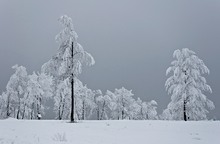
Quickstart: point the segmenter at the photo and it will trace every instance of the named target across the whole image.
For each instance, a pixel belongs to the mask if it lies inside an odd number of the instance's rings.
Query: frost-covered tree
[[[90,116],[92,112],[95,107],[94,100],[93,102],[94,95],[93,91],[91,89],[87,88],[87,86],[82,83],[79,79],[75,78],[75,82],[74,86],[75,92],[75,107],[76,119],[83,120],[88,119]],[[57,86],[57,93],[54,97],[55,105],[54,103],[54,108],[56,115],[56,119],[66,119],[70,116],[71,100],[71,94],[70,96],[71,90],[69,80],[68,78],[65,80]]]
[[[149,101],[151,102],[144,102],[142,103],[143,113],[144,119],[149,120],[157,119],[157,111],[156,110],[157,106],[157,102],[154,100]]]
[[[128,119],[130,118],[130,114],[131,106],[134,101],[133,97],[131,97],[135,94],[132,93],[132,90],[128,90],[123,87],[120,89],[115,89],[115,90],[114,94],[111,94],[112,97],[111,98],[112,100],[111,105],[110,109],[111,107],[112,115],[113,119]]]
[[[171,101],[168,105],[166,111],[165,109],[164,113],[166,119],[186,120],[196,120],[207,119],[207,115],[208,111],[207,109],[214,109],[214,103],[208,99],[204,93],[205,91],[212,93],[211,87],[206,83],[206,79],[201,75],[205,74],[209,74],[209,70],[202,60],[197,57],[195,52],[192,51],[187,48],[183,48],[182,50],[175,50],[172,56],[176,59],[171,63],[171,66],[167,69],[166,74],[167,75],[172,72],[172,74],[167,80],[165,84],[166,89],[171,96]]]
[[[75,110],[76,108],[77,119],[82,120],[88,119],[88,118],[91,114],[95,106],[95,104],[93,100],[94,96],[94,94],[92,90],[87,88],[87,86],[82,83],[79,79],[76,79],[74,87],[75,91],[75,99],[76,99],[75,103],[76,107]],[[91,111],[89,112],[88,113],[88,108]]]
[[[101,106],[100,102],[101,104],[100,100],[102,96],[103,97],[102,91],[100,90],[95,90],[94,93],[94,99],[95,107],[97,108],[94,109],[97,117],[97,120],[100,120],[100,117],[101,113],[100,115],[101,111]]]
[[[109,92],[105,92],[107,93],[105,95],[99,98],[99,101],[101,105],[101,109],[100,113],[101,111],[100,116],[100,120],[108,119],[108,114],[110,109],[109,106],[110,108],[111,97],[107,94]]]
[[[77,118],[80,120],[85,120],[89,118],[92,114],[92,113],[96,106],[94,100],[94,96],[95,96],[94,92],[85,85],[83,85],[83,83],[78,79],[76,79],[75,88],[76,105],[76,110]]]
[[[82,46],[77,42],[78,36],[74,29],[71,18],[65,15],[59,18],[59,21],[63,27],[63,30],[56,36],[56,40],[60,43],[60,46],[56,55],[52,57],[50,61],[43,65],[43,70],[51,74],[55,77],[57,84],[61,81],[65,80],[65,79],[69,78],[71,85],[71,111],[70,118],[71,122],[74,122],[74,106],[75,102],[74,98],[74,81],[77,76],[81,73],[83,64],[89,65],[93,65],[95,62],[92,56],[84,50]]]
[[[32,119],[36,118],[37,115],[40,111],[40,105],[42,104],[40,104],[43,93],[44,93],[38,81],[38,76],[34,71],[32,75],[29,75],[29,78],[27,91],[28,95],[27,100],[29,103],[28,102],[28,107],[30,110],[30,119]]]
[[[6,93],[4,91],[0,96],[0,119],[1,119],[6,117],[6,109],[7,99],[8,97]]]
[[[157,116],[157,112],[156,110],[157,106],[157,102],[154,100],[149,101],[151,102],[143,102],[139,97],[137,100],[137,103],[139,107],[138,115],[138,119],[145,120],[153,120],[158,118]]]
[[[96,107],[97,119],[100,120],[108,119],[108,114],[107,114],[108,112],[107,111],[109,110],[111,99],[109,95],[110,90],[109,92],[108,90],[104,96],[101,91],[102,90],[99,90],[95,93],[98,94],[95,98]]]
[[[136,118],[140,120],[143,120],[144,118],[144,112],[143,105],[143,101],[138,97],[137,101],[136,102],[137,105],[136,108],[138,112]]]
[[[44,107],[43,103],[49,98],[52,97],[52,77],[43,73],[38,73],[37,75],[34,71],[32,75],[29,75],[29,78],[27,86],[27,91],[25,97],[26,100],[24,101],[26,102],[24,106],[24,112],[26,111],[28,116],[32,119],[36,118],[38,114],[39,115],[44,114]]]
[[[43,92],[43,94],[38,96],[37,99],[38,103],[37,112],[38,116],[40,113],[40,115],[44,114],[45,106],[44,106],[46,101],[51,98],[52,98],[53,93],[52,92],[53,79],[52,76],[46,74],[42,72],[40,74],[38,71],[37,77],[38,75],[38,79],[37,79],[41,89]]]
[[[4,106],[5,104],[2,94],[0,96],[0,119],[2,119],[4,115],[3,112]]]
[[[65,119],[69,116],[70,108],[70,91],[69,80],[68,78],[58,84],[57,87],[57,88],[54,98],[54,110],[56,114],[56,119],[62,120],[60,119]]]
[[[139,117],[140,113],[140,109],[141,111],[140,106],[138,103],[138,99],[136,102],[136,100],[132,98],[130,102],[130,106],[129,106],[127,111],[128,115],[128,117],[131,121],[131,119],[135,120],[139,120],[142,118]]]
[[[16,65],[12,67],[15,71],[15,72],[10,78],[6,87],[6,92],[2,93],[2,97],[4,101],[4,105],[6,117],[12,116],[18,119],[22,119],[30,117],[32,119],[34,118],[36,114],[35,113],[41,114],[43,111],[44,107],[42,104],[46,99],[52,96],[52,91],[51,87],[52,83],[52,77],[49,76],[43,73],[40,73],[36,74],[35,71],[32,75],[28,75],[25,67]]]
[[[12,112],[16,118],[19,119],[21,114],[21,107],[25,92],[26,92],[28,77],[27,73],[26,68],[22,66],[15,65],[12,67],[15,71],[15,73],[11,76],[9,81],[6,87],[7,101],[6,111],[7,117],[11,115]]]

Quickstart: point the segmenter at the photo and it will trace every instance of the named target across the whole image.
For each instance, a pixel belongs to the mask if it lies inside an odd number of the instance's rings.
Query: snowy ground
[[[43,120],[39,121],[21,120],[8,119],[6,120],[0,120],[0,144],[220,144],[220,121],[203,121],[195,122],[173,121],[85,121],[77,123],[68,123],[64,121],[59,121]]]

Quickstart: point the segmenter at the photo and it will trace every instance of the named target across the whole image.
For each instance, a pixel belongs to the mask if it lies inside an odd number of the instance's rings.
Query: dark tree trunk
[[[72,72],[71,77],[71,122],[75,122],[74,115],[74,75]],[[72,54],[71,55],[72,59],[72,63],[71,66],[72,64],[72,68],[71,71],[73,68],[73,53],[74,55],[73,50],[73,41],[72,43]]]
[[[184,122],[185,121],[187,121],[186,108],[186,100],[184,100],[183,109]]]
[[[60,116],[60,121],[63,117],[64,110],[65,102],[65,98],[62,103],[62,110]]]
[[[97,120],[100,120],[100,116],[99,109],[99,105],[97,108]]]
[[[72,73],[71,87],[71,122],[74,122],[74,80],[73,75]]]
[[[39,96],[37,99],[37,115],[40,114],[41,114],[41,98]]]
[[[118,120],[120,120],[120,110],[118,110]]]
[[[61,120],[61,110],[62,100],[62,96],[60,92],[60,99],[58,111],[58,119]]]
[[[85,120],[85,101],[83,99],[83,107],[82,116],[82,120]]]
[[[101,120],[105,119],[102,117],[104,117],[105,109],[105,100],[102,107]]]
[[[20,99],[19,97],[19,102],[17,115],[17,119],[19,119],[20,111]]]
[[[183,107],[183,111],[184,121],[187,121],[186,108],[187,98],[184,98]],[[189,80],[189,76],[187,76],[187,70],[184,70],[184,72],[187,77],[184,81],[186,86],[187,83],[188,78]],[[186,88],[185,91],[186,96],[188,96],[187,93],[188,95]]]
[[[125,108],[124,103],[122,103],[122,107],[123,105],[122,110],[122,121],[125,117],[124,114],[125,116],[124,108],[124,106]]]
[[[14,118],[16,118],[16,109],[15,106],[13,112],[14,110]]]
[[[37,96],[37,113],[39,113],[39,98]]]
[[[144,118],[143,114],[143,110],[141,106],[141,113],[140,111],[141,115],[141,120],[145,119]]]
[[[31,114],[31,119],[33,119],[34,107],[34,103],[32,103],[32,107]]]
[[[25,112],[26,104],[25,102],[24,107],[24,109],[22,115],[22,119],[24,119]]]
[[[122,110],[122,121],[124,118],[124,110]]]
[[[11,116],[10,115],[10,94],[9,94],[7,102],[7,117]]]

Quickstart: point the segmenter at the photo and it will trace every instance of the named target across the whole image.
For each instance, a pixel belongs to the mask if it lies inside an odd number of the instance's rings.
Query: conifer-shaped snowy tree
[[[183,48],[182,50],[175,50],[172,56],[176,59],[171,63],[171,66],[167,69],[166,74],[167,75],[172,72],[172,74],[167,80],[165,84],[166,89],[171,96],[171,101],[168,105],[166,110],[164,112],[166,119],[185,120],[185,121],[190,120],[198,120],[205,119],[207,118],[206,114],[208,113],[207,107],[209,109],[214,109],[214,103],[208,99],[204,93],[205,91],[212,93],[211,87],[206,83],[206,79],[201,75],[205,74],[209,74],[209,70],[202,60],[197,57],[195,52],[192,51],[187,48]]]
[[[56,40],[60,43],[60,46],[56,55],[48,62],[42,66],[42,69],[46,72],[52,74],[55,78],[55,82],[59,83],[59,82],[64,80],[67,78],[69,78],[71,85],[71,114],[70,116],[71,122],[74,122],[74,106],[75,102],[74,97],[74,79],[81,73],[82,69],[82,64],[84,63],[88,65],[93,65],[95,62],[92,56],[83,49],[83,48],[77,41],[78,36],[74,29],[71,18],[65,15],[59,18],[59,21],[63,27],[63,30],[56,36]]]

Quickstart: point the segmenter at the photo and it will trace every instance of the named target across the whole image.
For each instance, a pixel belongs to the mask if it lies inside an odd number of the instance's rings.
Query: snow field
[[[67,121],[45,120],[19,120],[9,119],[5,120],[0,120],[0,144],[186,144],[220,144],[220,121],[193,121],[189,122],[179,121],[130,121],[125,120],[117,121],[81,121],[77,123],[68,123]]]

